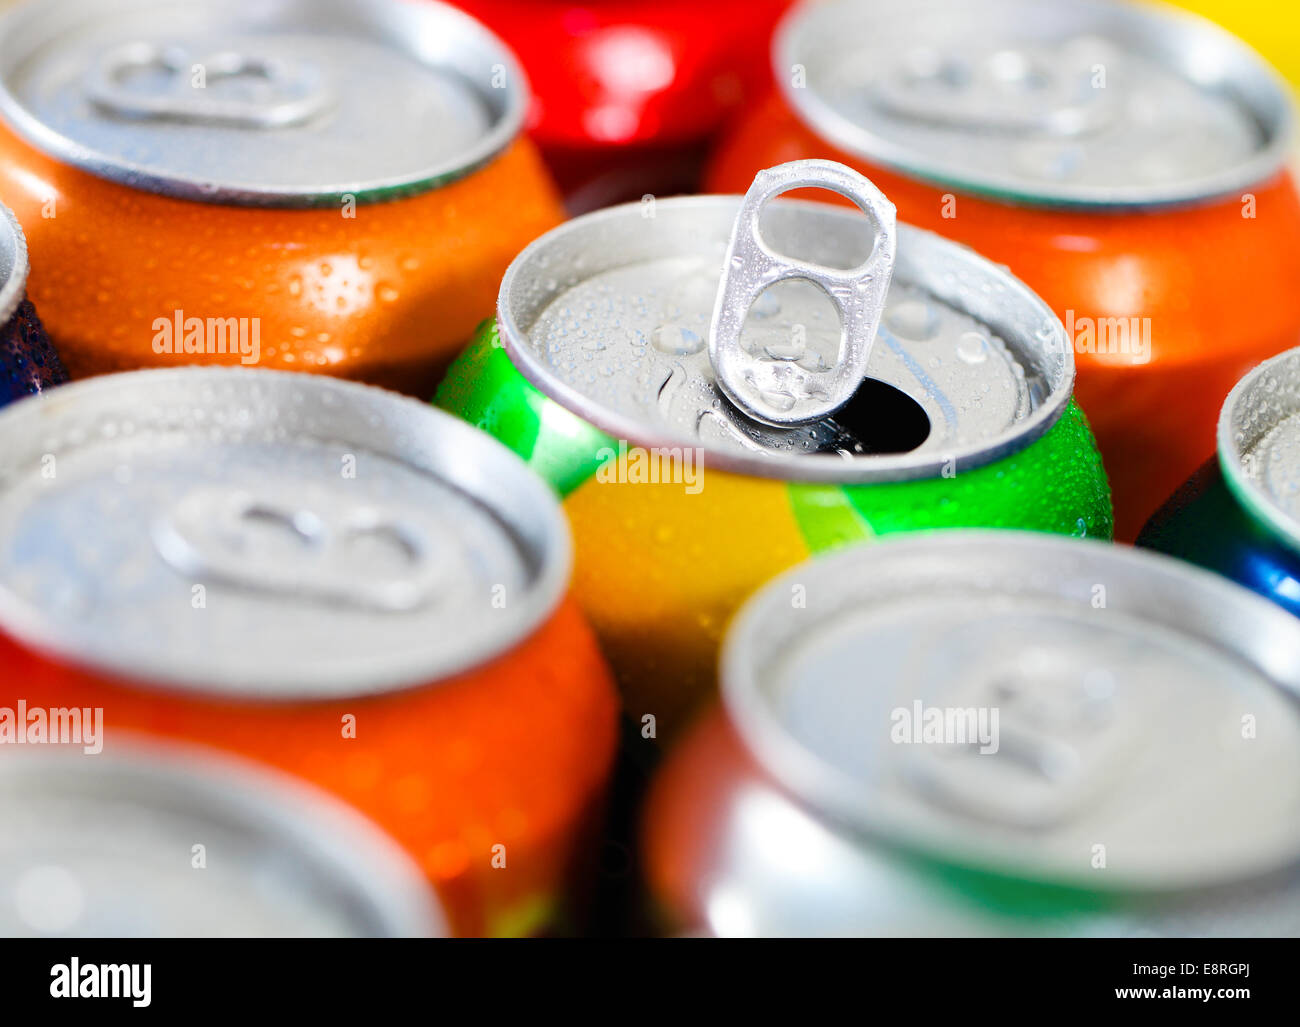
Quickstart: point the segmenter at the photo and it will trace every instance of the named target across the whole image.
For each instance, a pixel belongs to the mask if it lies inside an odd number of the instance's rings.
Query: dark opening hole
[[[823,423],[828,438],[818,446],[818,452],[847,453],[854,456],[900,454],[913,451],[925,442],[931,431],[930,421],[922,406],[913,398],[890,384],[874,379],[865,379],[848,403]]]

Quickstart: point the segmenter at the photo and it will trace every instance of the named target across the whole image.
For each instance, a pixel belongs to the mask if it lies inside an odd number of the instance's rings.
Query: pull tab
[[[973,55],[918,50],[907,56],[892,73],[881,77],[875,87],[873,102],[894,117],[951,129],[1028,136],[1072,137],[1099,129],[1111,118],[1110,91],[1093,84],[1094,68],[1104,69],[1115,59],[1112,50],[1091,48],[1088,40],[1076,40],[1058,47],[1004,48]]]
[[[164,560],[182,575],[281,596],[387,612],[407,612],[427,603],[443,578],[444,567],[429,534],[410,523],[367,505],[323,515],[292,496],[202,487],[188,493],[153,525],[153,543]],[[368,539],[396,557],[401,570],[387,575],[371,570],[359,575],[357,558],[348,559],[348,548]]]
[[[85,86],[90,101],[111,114],[137,120],[169,120],[201,125],[263,129],[285,128],[303,124],[322,112],[333,99],[322,75],[309,65],[229,50],[193,58],[183,47],[136,41],[107,51],[87,75]],[[220,97],[216,91],[230,93],[229,83],[239,79],[244,95]],[[202,67],[203,84],[195,84],[196,67]]]
[[[799,160],[759,172],[745,197],[736,219],[721,278],[709,339],[709,354],[718,384],[726,396],[750,418],[776,426],[788,426],[824,418],[849,400],[863,381],[892,276],[896,254],[895,208],[868,179],[841,164],[824,160]],[[824,188],[852,200],[866,213],[876,231],[872,252],[864,264],[848,271],[807,263],[795,263],[772,252],[762,240],[759,224],[762,210],[773,197],[790,190],[808,187]],[[819,284],[836,306],[842,326],[838,360],[830,369],[808,371],[791,361],[768,361],[748,355],[741,346],[741,332],[752,304],[770,285],[795,278]]]

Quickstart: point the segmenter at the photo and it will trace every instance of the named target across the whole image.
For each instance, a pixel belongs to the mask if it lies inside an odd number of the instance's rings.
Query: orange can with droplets
[[[595,639],[567,594],[571,561],[567,522],[551,491],[503,446],[452,416],[380,389],[318,376],[258,370],[193,367],[117,374],[69,384],[44,399],[13,403],[0,416],[0,708],[101,710],[103,750],[111,754],[135,732],[199,744],[273,765],[347,801],[387,831],[426,872],[458,935],[517,936],[564,929],[585,897],[572,887],[586,866],[616,742],[617,697]]]
[[[563,218],[558,195],[531,143],[520,136],[528,100],[527,81],[507,47],[472,18],[443,4],[397,0],[295,0],[285,3],[137,0],[106,5],[84,0],[38,0],[8,13],[0,39],[0,194],[26,227],[34,266],[30,290],[73,377],[191,363],[236,364],[332,374],[428,396],[451,358],[491,309],[502,273],[518,249]]]
[[[1216,413],[1229,390],[1252,365],[1296,344],[1300,324],[1300,194],[1286,166],[1294,139],[1293,101],[1283,80],[1244,44],[1206,21],[1161,5],[1100,0],[1046,4],[1030,0],[833,0],[799,5],[786,19],[773,42],[774,93],[750,109],[719,148],[705,177],[708,192],[743,189],[757,170],[790,160],[818,157],[840,160],[867,174],[896,203],[900,219],[959,241],[1010,270],[1046,300],[1065,324],[1078,364],[1077,395],[1094,428],[1114,492],[1116,539],[1132,542],[1146,520],[1213,450]]]

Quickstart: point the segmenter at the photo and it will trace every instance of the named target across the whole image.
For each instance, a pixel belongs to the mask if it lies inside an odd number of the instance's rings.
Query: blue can
[[[1218,427],[1217,456],[1202,466],[1147,523],[1136,544],[1190,561],[1226,576],[1300,616],[1300,351],[1297,347],[1258,366],[1239,382],[1223,405]]]
[[[68,376],[40,321],[34,307],[26,295],[28,260],[25,238],[12,212],[0,204],[0,406],[67,381]]]

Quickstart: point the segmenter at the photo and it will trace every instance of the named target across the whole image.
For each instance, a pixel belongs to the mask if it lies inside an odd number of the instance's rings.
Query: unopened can
[[[671,756],[647,806],[644,858],[649,882],[667,929],[727,935],[1098,935],[1295,936],[1300,921],[1300,625],[1248,591],[1186,564],[1123,547],[1013,532],[950,532],[846,549],[798,567],[771,583],[739,614],[722,655],[723,703]]]
[[[466,15],[440,3],[399,0],[189,0],[35,0],[8,13],[0,32],[0,191],[26,228],[34,266],[30,291],[72,376],[201,362],[329,373],[427,396],[451,358],[488,313],[503,269],[523,245],[563,217],[557,194],[531,143],[519,138],[529,94],[524,76],[504,44]]]
[[[595,641],[566,593],[571,559],[567,525],[553,495],[512,453],[460,421],[382,390],[318,376],[238,369],[190,368],[108,376],[63,387],[42,401],[19,402],[0,415],[0,627],[5,705],[102,707],[106,730],[137,729],[241,753],[298,775],[353,804],[401,842],[434,882],[457,934],[526,934],[560,922],[567,884],[611,765],[616,729],[616,698]]]
[[[780,26],[772,50],[778,93],[752,109],[718,150],[705,187],[720,192],[742,189],[757,169],[801,157],[831,157],[861,169],[889,194],[903,219],[972,246],[1022,278],[1062,317],[1079,363],[1078,398],[1091,417],[1114,490],[1117,539],[1132,541],[1145,520],[1213,446],[1213,413],[1241,373],[1300,337],[1300,199],[1285,166],[1293,141],[1293,101],[1283,81],[1247,46],[1206,21],[1160,5],[1090,0],[1074,3],[998,0],[976,4],[950,0],[837,0],[800,6]]]
[[[7,828],[0,835],[0,873],[6,885],[0,896],[0,935],[7,937],[423,937],[443,935],[446,924],[428,883],[407,854],[365,818],[314,788],[245,761],[219,757],[195,747],[163,745],[115,734],[111,744],[95,755],[4,746],[0,753],[0,813]]]
[[[1230,577],[1300,616],[1300,349],[1293,349],[1264,363],[1244,377],[1227,397],[1219,419],[1217,455],[1208,460],[1168,501],[1144,528],[1137,544],[1197,563]]]
[[[683,198],[617,207],[577,219],[537,240],[517,258],[502,283],[497,324],[488,324],[439,389],[437,402],[504,440],[563,494],[576,539],[575,589],[610,657],[631,714],[648,736],[664,740],[712,690],[718,645],[727,620],[751,589],[812,553],[852,540],[926,527],[1005,526],[1107,538],[1111,531],[1109,491],[1092,436],[1071,395],[1074,362],[1058,318],[1020,282],[967,249],[894,222],[892,209],[864,178],[828,162],[800,162],[760,174],[749,196]],[[783,190],[814,182],[873,204],[873,220],[826,205],[771,198]],[[736,394],[722,389],[717,366],[736,379]]]
[[[646,194],[669,195],[695,191],[707,146],[722,124],[746,102],[762,94],[768,79],[768,54],[773,27],[792,0],[716,0],[704,6],[693,0],[604,0],[596,4],[562,0],[457,0],[461,6],[498,32],[519,55],[534,89],[530,135],[539,144],[566,195],[571,210],[579,213]]]
[[[25,293],[29,269],[26,242],[21,228],[9,209],[0,204],[0,406],[27,395],[35,394],[67,380],[67,375],[57,354],[51,345],[34,307]]]

